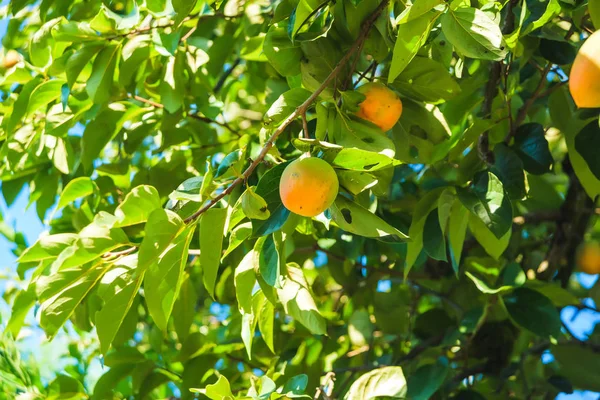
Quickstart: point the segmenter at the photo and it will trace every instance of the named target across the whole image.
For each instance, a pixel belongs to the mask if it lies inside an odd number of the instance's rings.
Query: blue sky
[[[16,230],[24,234],[29,244],[33,243],[41,233],[47,229],[40,221],[37,216],[34,204],[27,209],[29,190],[26,186],[11,207],[7,206],[4,200],[0,195],[0,211],[6,223]],[[46,378],[50,380],[57,366],[56,361],[67,344],[67,336],[59,335],[51,344],[46,341],[41,331],[34,329],[22,348],[28,353],[34,354],[43,367],[42,372]],[[585,339],[593,329],[596,323],[600,322],[600,314],[584,310],[576,314],[574,308],[566,308],[562,314],[563,320],[579,339]],[[7,274],[16,277],[16,267],[15,258],[11,251],[13,245],[0,235],[0,276]],[[590,392],[577,392],[571,395],[561,394],[556,398],[562,400],[599,400],[599,394]],[[580,274],[579,278],[583,286],[591,287],[598,277]],[[4,34],[8,21],[0,18],[0,41]],[[89,381],[94,381],[102,371],[98,362]],[[0,309],[3,319],[7,316],[8,310],[0,304]],[[0,293],[5,288],[5,282],[0,279]],[[0,6],[6,5],[9,1],[1,0]],[[587,305],[593,305],[593,301],[589,300]]]

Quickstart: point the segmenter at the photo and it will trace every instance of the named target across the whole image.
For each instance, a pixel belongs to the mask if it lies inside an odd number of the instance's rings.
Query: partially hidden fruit
[[[369,121],[376,125],[385,132],[391,129],[398,121],[402,113],[402,102],[396,93],[383,84],[379,83],[368,83],[361,86],[357,89],[360,93],[364,94],[366,98],[359,106],[360,108],[356,115],[361,118]]]
[[[588,274],[596,274],[600,273],[600,244],[593,242],[595,243],[587,243],[583,245],[578,254],[577,261],[579,270]]]
[[[337,176],[333,168],[325,161],[319,158],[310,157],[293,161],[286,167],[281,177],[279,189],[281,199],[285,207],[292,212],[307,217],[312,217],[318,215],[330,207],[338,194],[339,184]]]
[[[12,49],[7,51],[7,52],[2,60],[2,66],[6,69],[12,68],[15,65],[19,62],[21,57],[19,53]]]
[[[575,59],[571,69],[569,80],[569,88],[572,96],[577,106],[581,108],[593,108],[600,107],[600,31],[597,31],[587,38],[581,47]]]

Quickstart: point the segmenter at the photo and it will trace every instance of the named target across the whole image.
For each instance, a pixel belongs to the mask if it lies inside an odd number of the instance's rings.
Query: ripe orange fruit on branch
[[[593,242],[595,243],[586,243],[579,251],[577,258],[577,263],[579,267],[579,270],[588,274],[596,274],[600,273],[600,244]]]
[[[600,107],[600,31],[597,31],[589,36],[581,47],[572,66],[569,79],[569,88],[572,96],[577,106],[581,108],[593,108]]]
[[[2,60],[2,67],[6,69],[12,68],[15,65],[20,61],[21,55],[16,51],[12,49],[7,51],[7,52]]]
[[[399,119],[402,113],[402,102],[396,93],[383,84],[379,83],[369,83],[360,86],[357,90],[366,96],[365,100],[359,105],[360,108],[356,115],[361,118],[369,121],[376,125],[385,132],[391,129]]]
[[[279,189],[281,199],[285,207],[292,212],[302,216],[311,217],[315,216],[321,213],[331,206],[337,195],[339,188],[339,184],[337,176],[333,168],[325,161],[319,158],[310,157],[308,158],[298,159],[290,163],[285,169],[281,177]]]

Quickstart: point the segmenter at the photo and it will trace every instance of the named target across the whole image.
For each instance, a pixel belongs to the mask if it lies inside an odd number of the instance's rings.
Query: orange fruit
[[[360,108],[356,115],[361,118],[371,122],[376,125],[385,132],[391,129],[398,121],[402,113],[402,102],[396,93],[383,84],[379,83],[369,83],[360,86],[357,90],[366,96],[365,100],[359,104]]]
[[[21,55],[16,51],[12,49],[7,51],[7,52],[2,60],[2,66],[6,69],[12,68],[15,65],[20,61],[21,57]]]
[[[585,243],[578,253],[577,262],[580,271],[584,272],[588,274],[596,274],[600,273],[600,244],[595,242],[593,243]]]
[[[333,168],[325,161],[319,158],[310,157],[295,160],[286,167],[281,177],[279,189],[280,196],[284,206],[292,212],[307,217],[312,217],[318,215],[330,207],[338,194],[339,184],[337,176]]]
[[[577,106],[581,108],[595,108],[600,107],[600,31],[597,31],[589,36],[579,50],[571,69],[569,80],[569,88],[572,96]]]

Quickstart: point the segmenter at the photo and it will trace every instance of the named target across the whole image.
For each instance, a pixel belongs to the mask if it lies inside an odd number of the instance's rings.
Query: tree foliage
[[[0,11],[9,21],[2,47],[17,50],[0,74],[1,193],[9,206],[24,187],[48,230],[33,244],[0,220],[0,232],[13,243],[18,260],[16,286],[3,295],[12,310],[3,327],[0,355],[0,389],[5,398],[170,398],[249,399],[310,398],[360,400],[384,397],[413,399],[546,398],[575,389],[600,391],[600,332],[578,339],[561,323],[560,310],[592,308],[588,297],[600,302],[600,282],[590,289],[581,286],[575,272],[579,248],[597,236],[594,200],[600,192],[600,173],[596,151],[600,130],[597,109],[576,109],[566,83],[578,48],[600,23],[600,6],[596,0],[452,0],[225,1],[171,0],[13,0]],[[288,162],[308,153],[334,166],[342,189],[333,205],[324,213],[310,219],[289,212],[280,201],[279,180]],[[16,348],[32,310],[49,339],[71,331],[70,365],[50,382],[42,381],[32,360],[23,361]],[[367,81],[383,82],[400,95],[404,110],[398,123],[386,133],[354,115],[364,96],[353,89]],[[85,380],[91,359],[102,359],[103,374],[94,386]],[[77,342],[85,332],[94,332],[90,343]]]

